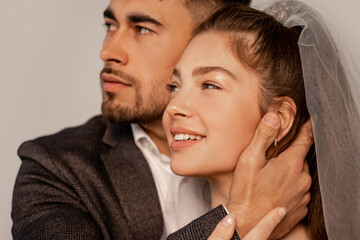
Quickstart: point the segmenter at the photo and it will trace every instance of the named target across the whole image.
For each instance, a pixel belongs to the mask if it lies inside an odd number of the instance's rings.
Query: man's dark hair
[[[251,0],[183,0],[183,2],[186,7],[190,12],[192,16],[194,22],[194,26],[198,25],[207,19],[211,14],[212,13],[224,4],[237,2],[249,6],[251,2]]]

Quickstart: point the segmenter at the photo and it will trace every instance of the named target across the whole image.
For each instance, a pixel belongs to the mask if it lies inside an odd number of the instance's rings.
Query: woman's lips
[[[197,131],[190,130],[186,128],[182,127],[172,127],[170,128],[170,132],[171,132],[173,136],[177,134],[185,134],[199,136],[204,137],[204,135],[196,132]]]
[[[176,151],[184,149],[194,145],[195,144],[201,141],[202,139],[198,140],[181,140],[179,141],[175,140],[171,142],[170,146],[173,151]]]
[[[172,127],[170,130],[173,136],[173,140],[170,145],[171,149],[174,151],[180,150],[191,146],[201,141],[205,136],[194,131],[181,127]]]

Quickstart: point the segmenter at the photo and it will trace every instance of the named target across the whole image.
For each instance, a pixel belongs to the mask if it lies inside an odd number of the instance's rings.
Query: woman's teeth
[[[202,137],[200,136],[185,134],[175,134],[174,136],[174,140],[178,141],[187,140],[201,140]]]

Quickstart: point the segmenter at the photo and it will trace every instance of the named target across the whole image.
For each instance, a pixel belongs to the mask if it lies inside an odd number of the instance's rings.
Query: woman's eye
[[[167,87],[169,92],[171,93],[172,92],[179,91],[179,87],[173,84],[168,84]]]
[[[213,84],[209,83],[203,83],[202,86],[203,89],[219,89],[220,91],[221,88]]]
[[[150,29],[140,26],[136,26],[135,29],[136,27],[136,32],[139,34],[144,35],[148,34],[152,32]]]

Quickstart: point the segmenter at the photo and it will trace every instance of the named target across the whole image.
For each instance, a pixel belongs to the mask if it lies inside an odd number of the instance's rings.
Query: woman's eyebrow
[[[179,78],[181,78],[181,74],[179,70],[176,68],[173,70],[173,75]]]
[[[196,67],[192,72],[192,76],[194,77],[199,75],[203,75],[207,74],[211,72],[218,72],[223,73],[230,76],[231,78],[236,79],[235,75],[233,73],[226,69],[219,66],[203,66],[199,67]]]

